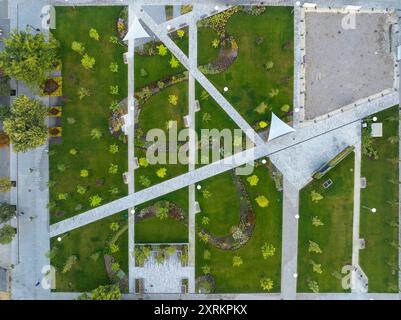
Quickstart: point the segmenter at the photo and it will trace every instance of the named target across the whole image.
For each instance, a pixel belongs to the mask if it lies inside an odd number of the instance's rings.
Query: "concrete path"
[[[308,142],[329,132],[332,132],[352,123],[359,121],[371,114],[381,111],[398,104],[399,94],[397,92],[362,105],[360,105],[339,115],[328,118],[319,122],[314,125],[301,128],[295,132],[275,139],[242,152],[171,179],[99,207],[60,222],[51,226],[50,231],[52,237],[93,222],[129,208],[180,189],[255,160],[265,156],[271,156],[286,149]]]
[[[284,176],[283,187],[283,217],[282,240],[282,251],[281,274],[281,294],[283,299],[290,300],[296,299],[297,285],[297,267],[298,245],[298,223],[299,219],[295,216],[299,215],[299,190],[290,183]]]

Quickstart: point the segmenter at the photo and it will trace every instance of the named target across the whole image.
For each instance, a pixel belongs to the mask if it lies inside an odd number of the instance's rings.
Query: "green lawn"
[[[394,241],[398,246],[398,241],[399,185],[398,154],[399,150],[398,139],[395,139],[395,143],[389,143],[388,137],[398,137],[399,113],[398,105],[375,115],[378,119],[377,121],[383,123],[383,138],[373,138],[373,146],[378,151],[379,159],[373,160],[366,156],[362,157],[362,175],[367,181],[367,189],[361,189],[361,205],[378,210],[374,215],[366,209],[361,207],[360,228],[360,238],[365,239],[366,248],[360,251],[360,264],[369,279],[369,292],[398,292],[398,272],[394,272],[394,264],[398,270],[398,249],[389,244]]]
[[[320,292],[343,292],[341,285],[341,280],[337,279],[333,274],[341,273],[342,267],[352,263],[352,233],[353,213],[354,163],[354,154],[352,153],[320,180],[316,180],[312,182],[301,191],[300,196],[300,210],[298,256],[298,292],[310,292],[308,285],[308,280],[317,281]],[[309,244],[309,240],[317,243],[322,251],[321,254],[308,252]],[[317,203],[311,201],[311,190],[314,190],[325,197]],[[321,265],[323,272],[320,274],[312,271],[311,260]],[[317,216],[325,225],[317,227],[312,225],[312,218]],[[333,184],[329,189],[325,190],[322,185],[328,179],[332,180]]]
[[[272,292],[280,292],[281,259],[282,198],[282,194],[277,191],[266,167],[258,166],[254,172],[260,179],[257,187],[251,187],[245,182],[247,190],[256,214],[256,224],[251,238],[244,246],[237,250],[222,250],[201,242],[197,235],[196,248],[196,276],[202,276],[202,266],[209,265],[216,282],[216,293],[261,292],[260,279],[267,276],[275,282]],[[221,235],[227,235],[232,225],[238,225],[239,219],[239,199],[233,181],[229,181],[228,174],[223,174],[209,179],[201,183],[203,189],[197,192],[197,199],[200,203],[201,211],[196,218],[196,223],[199,229],[201,225],[201,218],[207,215],[210,219],[210,223],[206,228]],[[276,250],[274,256],[264,260],[261,251],[261,247],[265,242],[273,244]],[[258,207],[254,199],[260,195],[265,195],[271,202],[267,208]],[[243,264],[239,267],[232,267],[232,260],[235,255],[239,255],[243,260]],[[210,198],[204,200],[201,191],[207,188],[212,194]],[[211,260],[204,260],[204,249],[211,251]]]
[[[243,116],[252,125],[261,120],[270,120],[270,111],[260,115],[253,110],[264,101],[280,117],[285,118],[285,114],[279,110],[285,104],[292,106],[293,96],[293,33],[294,29],[292,7],[268,7],[266,11],[258,16],[253,16],[243,12],[236,13],[230,18],[226,27],[227,33],[233,36],[237,43],[239,48],[238,56],[235,62],[224,73],[208,76],[214,85],[223,92],[223,88],[227,86],[230,90],[224,94],[233,105]],[[215,53],[211,46],[211,40],[216,37],[211,31],[207,32],[200,28],[199,47],[201,51],[200,56],[200,63],[211,61],[207,56],[215,57]],[[271,60],[274,64],[272,69],[265,71],[264,64]],[[279,94],[272,98],[268,95],[271,89],[279,89]],[[259,46],[256,42],[259,37],[264,41]]]
[[[109,131],[109,119],[110,113],[109,106],[113,100],[121,100],[127,96],[127,69],[123,62],[122,56],[125,50],[121,45],[109,43],[109,37],[116,34],[116,23],[121,7],[57,7],[57,27],[53,34],[60,42],[60,54],[62,62],[63,88],[63,95],[66,101],[62,108],[62,145],[50,145],[50,180],[55,185],[50,187],[50,197],[51,201],[57,202],[56,208],[52,210],[51,223],[67,218],[90,209],[89,202],[89,197],[95,195],[101,196],[104,203],[117,199],[127,194],[127,189],[122,180],[122,173],[127,170],[127,146],[111,135]],[[73,41],[83,42],[88,54],[96,59],[96,65],[92,71],[84,69],[80,62],[81,56],[70,48]],[[81,86],[91,91],[91,96],[79,100],[78,91]],[[99,41],[89,38],[89,32],[90,28],[95,28],[101,37]],[[90,135],[93,128],[99,129],[102,133],[101,139],[93,140]],[[119,95],[110,95],[109,85],[119,85]],[[110,62],[116,62],[120,70],[116,73],[112,73],[109,69]],[[114,155],[108,151],[111,144],[118,144],[119,152]],[[76,192],[78,184],[88,188],[86,194],[81,195]],[[108,173],[110,164],[118,165],[118,174],[112,174]],[[80,178],[80,172],[83,168],[89,170],[89,178]],[[68,193],[68,200],[58,200],[59,193]],[[111,187],[118,187],[118,194],[111,195],[109,191]],[[76,124],[70,124],[66,121],[69,117],[76,120]],[[75,157],[69,153],[73,148],[79,151]],[[65,165],[66,169],[63,173],[57,168],[61,165]],[[103,184],[99,186],[98,180],[104,180]],[[65,213],[56,216],[55,212]]]
[[[106,272],[103,256],[103,253],[108,240],[112,234],[109,227],[112,222],[118,222],[122,227],[126,222],[125,213],[120,213],[72,231],[61,236],[63,241],[58,242],[56,238],[51,239],[51,248],[57,247],[54,256],[51,260],[51,264],[56,268],[56,291],[63,292],[80,292],[89,291],[99,286],[111,283]],[[120,247],[120,253],[114,257],[120,263],[120,267],[126,272],[128,271],[128,237],[126,232],[119,240],[118,244]],[[79,259],[69,272],[63,273],[62,271],[69,256],[75,256]],[[91,256],[96,253],[100,253],[96,261]]]
[[[219,48],[213,48],[211,44],[214,39],[218,39],[218,35],[214,30],[210,28],[200,27],[198,30],[198,66],[205,65],[214,61],[218,56],[219,52]]]

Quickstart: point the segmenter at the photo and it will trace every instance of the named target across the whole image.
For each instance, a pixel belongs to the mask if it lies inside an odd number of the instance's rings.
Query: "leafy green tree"
[[[78,150],[74,148],[72,148],[69,150],[69,154],[75,156],[78,154]]]
[[[265,63],[264,66],[265,70],[269,70],[273,68],[274,67],[274,63],[273,61],[269,61]]]
[[[316,203],[317,203],[324,198],[323,196],[314,190],[312,190],[310,196],[311,196],[311,200]]]
[[[114,254],[120,251],[120,249],[118,245],[114,243],[111,243],[109,247],[110,253]]]
[[[282,112],[287,113],[290,111],[290,105],[286,104],[284,104],[280,109]]]
[[[232,263],[233,267],[238,267],[242,265],[243,263],[243,261],[241,257],[237,255],[235,255],[232,260]]]
[[[114,73],[117,73],[118,71],[118,64],[116,62],[112,62],[109,67],[109,70]]]
[[[256,186],[258,184],[259,180],[258,176],[257,175],[253,175],[249,177],[248,176],[247,180],[251,187],[252,186]]]
[[[268,278],[265,277],[260,280],[260,283],[262,290],[267,291],[269,291],[273,289],[274,284],[272,279]]]
[[[264,114],[269,107],[268,106],[265,102],[261,102],[254,110],[256,113],[260,114]]]
[[[86,193],[87,192],[87,188],[85,186],[79,185],[77,187],[77,193],[82,195]]]
[[[210,222],[210,218],[206,216],[203,216],[201,220],[202,225],[206,225],[205,226],[209,224]]]
[[[82,55],[85,51],[85,47],[84,46],[81,42],[73,41],[71,47],[72,50]]]
[[[210,260],[211,256],[211,252],[210,251],[206,249],[205,251],[204,249],[203,256],[204,260]]]
[[[95,128],[93,129],[92,129],[90,134],[92,139],[95,140],[99,140],[102,136],[102,132],[99,130],[101,129]]]
[[[322,251],[317,243],[309,240],[309,246],[308,251],[310,252],[317,253],[321,254],[322,252]]]
[[[319,264],[315,262],[312,260],[310,260],[310,264],[311,264],[313,268],[313,272],[320,274],[322,274],[323,270],[322,269],[321,264]]]
[[[111,154],[115,154],[119,152],[119,146],[117,144],[113,144],[109,146],[109,151]]]
[[[185,35],[185,31],[181,29],[180,29],[178,30],[177,31],[177,35],[181,40]]]
[[[164,178],[165,177],[167,173],[167,169],[165,168],[161,168],[156,171],[156,175],[161,178]]]
[[[78,90],[78,94],[79,100],[81,100],[85,98],[85,97],[89,97],[91,94],[90,90],[84,87],[80,87]]]
[[[117,44],[119,43],[118,37],[114,36],[110,36],[109,41],[110,43]]]
[[[47,110],[43,103],[38,100],[27,98],[29,97],[23,95],[17,97],[14,101],[10,116],[4,120],[4,130],[8,135],[13,145],[14,150],[17,152],[25,152],[31,149],[34,149],[44,144],[48,137],[48,130],[45,124],[45,119],[47,115]]]
[[[319,293],[319,286],[317,282],[315,281],[309,280],[308,283],[308,288],[314,293]]]
[[[111,163],[109,167],[108,173],[109,172],[111,174],[116,174],[118,173],[118,169],[119,169],[118,165]]]
[[[158,207],[157,206],[155,214],[158,219],[161,220],[167,219],[169,211],[168,208],[164,207],[160,207],[162,206]]]
[[[41,33],[33,34],[27,31],[21,31],[19,32],[12,32],[9,38],[3,40],[5,46],[4,50],[0,52],[0,69],[2,69],[5,74],[16,79],[24,82],[33,88],[38,88],[47,78],[50,70],[52,70],[58,59],[57,54],[58,43],[51,35],[47,41],[45,34]]]
[[[7,244],[11,242],[13,238],[16,234],[16,228],[15,228],[10,225],[7,224],[0,228],[0,244]]]
[[[210,113],[206,112],[205,112],[203,113],[202,114],[202,122],[207,123],[210,121],[211,121],[212,117]]]
[[[213,39],[211,44],[213,48],[217,49],[218,48],[220,44],[220,40],[218,38],[214,38],[216,39]]]
[[[142,167],[147,167],[149,164],[148,160],[146,159],[148,158],[142,157],[140,158],[139,159],[139,165]]]
[[[93,68],[96,63],[96,61],[94,57],[92,57],[85,53],[81,60],[81,63],[84,68],[88,70],[94,69]]]
[[[82,295],[81,298],[83,300],[120,300],[122,299],[122,295],[118,285],[108,285],[104,286],[100,286],[89,293],[89,295],[87,294]]]
[[[89,171],[85,169],[81,169],[83,170],[80,170],[80,177],[81,177],[85,178],[89,176]]]
[[[269,205],[269,201],[268,200],[265,196],[261,195],[259,196],[255,199],[255,200],[259,206],[263,208],[268,206]]]
[[[180,65],[180,64],[176,57],[172,56],[169,62],[169,63],[171,67],[172,68],[174,69],[179,67]]]
[[[161,56],[166,56],[168,52],[168,51],[167,47],[162,44],[161,44],[156,47],[158,50],[158,54]]]
[[[109,90],[110,90],[110,94],[113,95],[118,95],[119,91],[119,86],[117,85],[110,85]]]
[[[139,177],[139,181],[141,185],[145,187],[149,187],[151,185],[151,181],[147,176],[143,176],[143,175]]]
[[[318,216],[314,216],[312,219],[312,225],[316,227],[323,226],[324,224],[320,219]]]
[[[212,195],[212,194],[209,190],[205,189],[203,190],[202,191],[202,195],[204,199],[209,199]]]
[[[204,274],[206,275],[211,273],[211,269],[209,265],[205,265],[201,267],[203,274]]]
[[[98,195],[93,195],[95,196],[91,196],[89,200],[90,204],[91,207],[95,207],[100,205],[103,199]]]
[[[261,249],[263,258],[266,260],[267,259],[270,257],[274,256],[276,248],[275,250],[275,247],[273,245],[265,242],[262,246]]]
[[[173,94],[174,95],[169,95],[168,100],[171,105],[176,106],[178,103],[178,96]]]
[[[95,39],[97,41],[101,40],[100,39],[100,36],[97,31],[96,29],[92,28],[89,31],[89,37]]]
[[[109,192],[111,195],[115,195],[119,193],[120,191],[118,187],[112,186],[114,187],[110,187]]]
[[[4,202],[3,202],[1,203],[0,204],[0,224],[8,221],[13,217],[16,215],[16,206],[8,204]]]
[[[168,256],[171,256],[175,254],[177,250],[175,246],[171,246],[167,247],[165,251]]]
[[[140,76],[144,78],[148,77],[148,71],[147,73],[146,69],[142,68],[140,70]]]
[[[11,181],[8,177],[0,177],[0,192],[4,192],[3,193],[10,191],[13,186],[13,185]]]

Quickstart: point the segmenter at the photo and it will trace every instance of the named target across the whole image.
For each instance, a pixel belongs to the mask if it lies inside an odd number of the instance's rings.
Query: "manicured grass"
[[[256,292],[261,292],[260,279],[264,277],[272,278],[274,286],[271,292],[280,292],[281,248],[282,208],[282,194],[277,191],[266,167],[258,166],[254,172],[260,179],[257,186],[251,187],[245,182],[247,190],[256,214],[256,224],[251,239],[241,248],[237,250],[221,250],[200,241],[198,235],[196,242],[196,276],[202,276],[202,266],[209,265],[216,282],[216,292],[223,293]],[[239,222],[239,198],[232,181],[230,185],[220,185],[220,188],[212,188],[214,180],[224,182],[218,175],[202,183],[202,186],[209,186],[212,196],[208,199],[202,199],[202,194],[198,191],[197,200],[201,202],[201,213],[197,214],[196,219],[197,228],[201,228],[201,216],[207,216],[211,219],[207,228],[227,235],[231,226]],[[274,256],[264,260],[261,251],[261,247],[265,242],[273,244],[276,250]],[[265,195],[271,202],[267,208],[260,208],[253,199],[260,195]],[[232,267],[232,260],[235,255],[239,255],[243,260],[243,264],[239,267]],[[205,260],[203,256],[205,248],[211,252],[211,260]],[[220,206],[221,201],[226,207]]]
[[[208,64],[216,60],[218,56],[219,52],[219,48],[213,48],[211,44],[214,39],[218,39],[218,35],[214,30],[210,28],[200,27],[198,30],[198,64],[199,66]]]
[[[230,90],[224,94],[227,98],[249,123],[253,124],[261,120],[270,120],[270,111],[260,115],[253,110],[261,103],[265,101],[278,116],[285,118],[285,114],[279,110],[285,104],[292,106],[293,98],[293,31],[294,30],[292,7],[268,7],[264,13],[258,16],[253,16],[243,12],[236,13],[229,20],[226,29],[227,33],[234,37],[239,47],[237,60],[224,73],[207,76],[222,93],[226,85]],[[210,47],[210,42],[213,36],[202,31],[199,42],[200,50],[206,50],[200,56],[202,62],[207,60],[206,54],[214,55]],[[275,65],[271,70],[265,71],[264,64],[271,60]],[[273,98],[269,97],[270,89],[279,89],[279,94]],[[257,45],[256,40],[263,37],[263,43]]]
[[[56,291],[63,292],[80,292],[89,291],[99,286],[110,283],[109,277],[107,276],[103,256],[104,249],[107,244],[107,240],[111,237],[112,233],[109,227],[112,222],[118,222],[121,226],[126,222],[125,213],[120,213],[80,228],[74,230],[61,236],[63,240],[59,242],[54,237],[51,242],[52,248],[57,247],[55,255],[51,263],[56,269]],[[121,267],[124,271],[128,271],[128,241],[128,237],[121,236],[119,243],[121,255],[125,254],[127,257],[120,260],[116,257]],[[70,271],[63,273],[62,270],[68,258],[73,255],[78,258],[77,262]],[[101,253],[95,262],[90,256],[96,253]]]
[[[371,208],[376,208],[377,212],[373,214],[362,206],[360,214],[360,238],[365,239],[365,249],[360,250],[360,264],[369,279],[369,292],[398,292],[398,272],[394,272],[394,265],[398,267],[398,248],[390,245],[391,241],[398,245],[399,183],[398,156],[399,148],[398,139],[393,143],[389,142],[388,137],[398,137],[399,115],[399,110],[396,106],[374,115],[378,118],[377,122],[383,122],[383,138],[373,138],[373,146],[378,151],[379,159],[373,160],[366,156],[362,157],[362,175],[367,181],[367,187],[361,190],[361,205]]]
[[[137,240],[137,243],[188,243],[188,226],[182,223],[176,221],[170,218],[166,220],[160,220],[156,217],[152,217],[138,223],[135,227],[135,236]]]
[[[352,153],[320,180],[313,181],[300,192],[300,209],[299,232],[298,255],[298,292],[310,292],[308,285],[308,280],[317,281],[320,292],[343,292],[340,280],[333,276],[333,272],[341,273],[343,266],[352,264],[352,240],[354,173],[354,154]],[[309,241],[316,242],[323,252],[321,254],[308,252],[309,245]],[[311,190],[314,190],[325,197],[317,203],[311,201]],[[321,265],[323,272],[320,274],[312,271],[311,260]],[[317,227],[312,225],[312,218],[317,216],[325,225]],[[328,179],[333,180],[333,185],[326,190],[321,185]]]
[[[57,202],[57,207],[52,212],[65,212],[61,218],[51,214],[51,224],[89,209],[89,197],[95,195],[101,196],[104,203],[117,199],[127,194],[127,188],[123,182],[122,175],[127,169],[127,146],[111,135],[109,131],[109,119],[110,113],[109,106],[113,100],[123,100],[127,95],[127,69],[123,62],[122,57],[125,50],[121,45],[109,43],[109,37],[116,34],[116,23],[121,7],[57,7],[57,27],[53,34],[60,42],[60,54],[62,62],[63,88],[63,95],[66,101],[62,109],[62,143],[58,145],[50,145],[50,152],[55,154],[50,157],[50,180],[56,184],[50,188],[50,199]],[[93,71],[85,70],[80,63],[81,56],[70,48],[73,41],[83,42],[88,54],[96,59],[96,64]],[[82,87],[90,90],[91,96],[80,100],[78,96],[78,90]],[[93,128],[99,128],[103,136],[98,140],[93,140],[90,135]],[[95,28],[101,37],[99,41],[89,38],[89,32],[90,28]],[[88,188],[86,194],[80,196],[76,190],[78,184]],[[117,74],[109,70],[110,62],[117,62],[119,70]],[[111,144],[118,144],[119,152],[114,155],[108,151]],[[113,175],[108,173],[110,164],[118,165],[118,173]],[[110,85],[119,85],[119,95],[110,94]],[[89,178],[80,178],[80,172],[83,168],[89,170]],[[58,200],[59,193],[68,193],[68,200]],[[119,194],[111,195],[109,191],[111,187],[118,187]],[[57,167],[62,164],[68,167],[64,172],[60,172]],[[79,151],[75,157],[69,153],[73,148]],[[76,124],[67,123],[67,118],[75,118]],[[105,180],[102,186],[96,182],[100,179]],[[78,205],[82,207],[76,211]]]

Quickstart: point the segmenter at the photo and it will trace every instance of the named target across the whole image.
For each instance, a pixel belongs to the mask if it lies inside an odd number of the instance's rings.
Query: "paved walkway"
[[[293,147],[312,140],[322,135],[336,130],[354,122],[359,121],[371,114],[381,111],[398,104],[399,94],[397,92],[384,97],[356,107],[353,109],[321,121],[312,126],[302,127],[295,132],[275,139],[242,152],[184,174],[135,193],[73,217],[52,225],[50,231],[52,237],[104,218],[116,213],[137,205],[196,183],[218,174],[222,173],[265,156],[271,156],[288,148]]]
[[[283,185],[283,217],[282,240],[282,251],[281,274],[281,290],[282,298],[288,300],[293,300],[296,298],[297,286],[297,268],[298,246],[298,220],[295,216],[299,214],[299,190],[290,183],[284,176]]]

